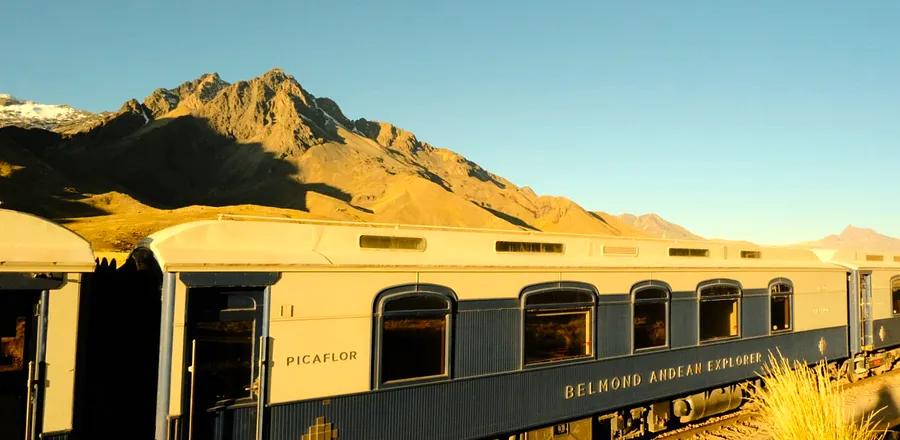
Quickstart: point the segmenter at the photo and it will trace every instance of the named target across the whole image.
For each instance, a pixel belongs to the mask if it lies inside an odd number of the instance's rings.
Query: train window
[[[359,244],[360,248],[373,249],[408,250],[421,251],[425,251],[426,247],[426,242],[424,238],[414,237],[385,236],[369,235],[361,235],[359,238]]]
[[[706,342],[736,337],[740,335],[740,308],[741,288],[736,282],[724,280],[701,284],[699,288],[699,330],[700,342]]]
[[[564,245],[560,243],[528,242],[500,241],[495,242],[495,250],[498,252],[525,253],[556,253],[560,254],[564,253]]]
[[[669,291],[666,287],[648,282],[648,283],[636,286],[632,291],[633,303],[633,341],[634,351],[639,350],[664,347],[668,345],[667,334],[667,326]]]
[[[592,317],[595,300],[595,294],[587,290],[561,288],[557,289],[532,292],[524,294],[523,340],[524,358],[525,365],[592,357]]]
[[[408,292],[384,295],[380,303],[380,366],[379,370],[380,382],[384,384],[402,381],[425,379],[448,376],[450,321],[453,308],[453,300],[446,295],[429,292]]]
[[[669,256],[692,257],[709,257],[709,249],[697,248],[669,248],[668,251]]]
[[[790,281],[781,279],[771,282],[769,287],[770,297],[770,327],[772,332],[786,331],[791,329],[792,316],[791,313],[793,290],[793,286]]]
[[[893,314],[897,315],[900,314],[900,277],[895,278],[891,281],[892,293],[892,305]]]

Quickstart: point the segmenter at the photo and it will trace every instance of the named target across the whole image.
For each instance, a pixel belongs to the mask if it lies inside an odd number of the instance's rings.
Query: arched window
[[[699,304],[699,334],[700,342],[706,342],[737,337],[740,335],[740,312],[741,288],[739,282],[728,280],[713,280],[702,283],[698,286]]]
[[[892,310],[894,315],[900,315],[900,277],[896,277],[891,280],[892,302]]]
[[[664,347],[668,345],[668,309],[670,294],[670,289],[663,283],[656,281],[648,281],[635,285],[632,289],[633,313],[633,346],[635,351],[639,350]]]
[[[779,332],[792,330],[792,301],[794,289],[791,281],[783,278],[772,280],[769,285],[770,301],[770,327],[772,332]]]
[[[387,384],[405,381],[433,379],[449,376],[450,341],[452,314],[455,304],[454,297],[448,289],[437,286],[417,285],[391,289],[381,294],[376,308],[378,345],[377,356],[377,375],[379,384]]]
[[[565,283],[554,283],[549,286],[534,286],[526,290],[522,297],[523,305],[523,358],[526,365],[593,357],[593,312],[596,299],[595,291],[589,287]]]

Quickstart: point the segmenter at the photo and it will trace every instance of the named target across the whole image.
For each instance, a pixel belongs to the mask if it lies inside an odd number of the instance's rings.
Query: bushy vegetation
[[[853,421],[845,415],[843,394],[841,385],[832,379],[826,364],[822,362],[812,367],[800,362],[791,362],[779,353],[775,354],[770,353],[769,362],[764,367],[762,373],[762,386],[754,389],[751,399],[752,403],[757,407],[767,435],[780,440],[872,440],[884,438],[884,432],[878,429],[874,417],[877,411],[860,420]]]

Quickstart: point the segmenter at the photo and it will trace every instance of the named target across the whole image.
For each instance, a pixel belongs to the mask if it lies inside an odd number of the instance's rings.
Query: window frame
[[[890,278],[890,287],[889,287],[891,294],[890,299],[891,297],[891,303],[892,317],[900,317],[900,312],[894,312],[894,291],[900,292],[900,275]]]
[[[649,280],[634,284],[631,289],[631,350],[632,354],[666,350],[670,348],[671,344],[671,336],[670,332],[671,322],[671,302],[672,294],[671,287],[665,282],[653,280]],[[664,345],[651,347],[639,348],[635,348],[635,327],[634,323],[635,309],[635,305],[641,303],[657,303],[662,301],[665,306],[665,316],[666,338]],[[665,298],[661,299],[637,299],[637,294],[642,291],[651,290],[665,290]]]
[[[795,313],[794,302],[795,288],[793,282],[787,278],[780,277],[774,279],[769,282],[768,287],[769,306],[768,309],[769,313],[768,330],[770,335],[787,333],[794,331],[794,319]],[[780,330],[772,330],[772,319],[771,312],[772,302],[775,297],[787,297],[789,302],[790,319],[788,321],[788,328]],[[772,289],[776,285],[785,285],[790,287],[790,293],[773,293]]]
[[[696,289],[697,307],[697,333],[699,346],[731,341],[742,338],[743,331],[742,312],[743,287],[739,281],[728,279],[714,279],[704,281],[698,284]],[[721,337],[705,340],[702,339],[701,330],[701,320],[702,322],[701,306],[704,301],[702,293],[704,289],[723,285],[737,288],[739,292],[735,295],[730,295],[722,296],[717,299],[706,299],[705,302],[722,301],[732,298],[736,298],[737,304],[736,317],[737,315],[737,334],[733,336]]]
[[[451,380],[453,376],[452,368],[453,364],[455,333],[455,315],[457,311],[458,299],[454,291],[444,286],[428,284],[411,284],[386,289],[376,295],[374,303],[373,326],[372,389],[380,389]],[[393,316],[442,316],[446,317],[445,325],[443,374],[424,376],[386,381],[382,379],[383,359],[384,318]],[[391,301],[416,296],[428,296],[441,299],[446,302],[447,308],[442,311],[435,309],[428,311],[405,310],[401,311],[385,311],[385,306]]]
[[[598,290],[592,285],[581,282],[551,282],[532,285],[523,289],[520,295],[520,320],[519,339],[520,369],[528,369],[589,361],[597,359],[597,318]],[[532,310],[554,310],[565,311],[588,310],[588,340],[586,345],[590,351],[587,355],[563,359],[532,362],[526,362],[525,332],[526,328],[525,323],[527,313]],[[540,304],[529,306],[527,302],[530,297],[564,291],[574,291],[590,295],[591,303],[583,302],[557,303]]]

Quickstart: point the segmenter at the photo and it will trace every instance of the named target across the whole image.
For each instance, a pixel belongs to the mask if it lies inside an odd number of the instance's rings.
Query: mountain
[[[679,239],[700,240],[704,238],[693,233],[681,226],[670,222],[655,214],[651,213],[640,215],[635,215],[626,213],[616,216],[619,220],[630,227],[635,229],[647,235],[654,237],[672,239]]]
[[[802,243],[798,244],[805,247],[839,249],[847,248],[872,249],[894,251],[900,251],[900,238],[891,237],[879,233],[872,229],[856,227],[852,225],[848,225],[839,235],[832,234],[820,240]]]
[[[51,130],[96,117],[93,113],[82,110],[76,109],[68,105],[50,104],[42,104],[27,100],[20,100],[8,94],[0,94],[0,127],[7,126],[16,126],[26,128],[41,128]]]
[[[106,247],[125,248],[141,235],[168,224],[227,212],[347,220],[643,236],[643,222],[636,227],[616,216],[588,211],[565,197],[536,195],[529,187],[520,187],[448,149],[437,147],[418,139],[415,134],[387,122],[348,118],[333,99],[311,95],[296,79],[278,68],[255,78],[230,84],[213,72],[171,88],[158,88],[142,101],[128,100],[119,110],[65,125],[54,132],[16,127],[0,128],[0,199],[5,207],[33,212],[66,222],[71,228]]]

